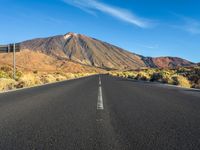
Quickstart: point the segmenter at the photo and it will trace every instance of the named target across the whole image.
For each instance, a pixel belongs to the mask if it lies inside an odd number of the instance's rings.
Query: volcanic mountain
[[[46,38],[41,38],[25,41],[21,43],[22,49],[27,50],[39,52],[43,53],[47,55],[55,58],[59,60],[63,60],[65,59],[73,61],[82,64],[101,68],[120,69],[133,69],[145,67],[170,67],[185,66],[189,66],[193,65],[193,63],[183,59],[174,57],[164,57],[156,58],[146,57],[130,52],[118,47],[108,43],[80,34],[70,32],[64,35],[60,35]]]
[[[195,64],[187,60],[181,58],[175,57],[158,57],[154,58],[150,57],[144,57],[143,59],[147,66],[153,68],[172,68],[184,66],[191,66],[195,65]]]

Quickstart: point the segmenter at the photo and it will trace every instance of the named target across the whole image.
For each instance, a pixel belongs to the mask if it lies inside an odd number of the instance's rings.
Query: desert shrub
[[[151,78],[149,74],[145,72],[141,71],[140,71],[135,78],[138,80],[140,80],[149,81]]]
[[[66,80],[66,77],[62,75],[58,74],[56,76],[56,81],[61,81]]]
[[[188,77],[189,80],[193,82],[197,82],[200,78],[200,76],[199,76],[196,74],[190,74]]]
[[[114,76],[123,77],[123,73],[121,72],[111,72],[110,74]]]
[[[5,72],[0,70],[0,78],[10,78],[8,73]]]
[[[195,87],[195,88],[199,88],[200,90],[200,79],[199,79]]]
[[[147,69],[131,71],[123,72],[116,72],[118,71],[109,72],[110,75],[122,77],[127,78],[131,78],[139,80],[145,80],[156,81],[169,84],[173,84],[178,85],[184,87],[190,87],[199,88],[200,86],[200,67],[189,67],[191,68],[181,67],[183,68],[169,69]]]
[[[82,73],[78,73],[74,74],[75,78],[83,77],[85,75]]]
[[[16,81],[12,79],[0,78],[0,91],[10,90],[15,88],[16,82]]]
[[[178,85],[182,87],[190,88],[191,86],[191,85],[188,79],[187,78],[180,75],[176,75],[178,76],[173,76],[172,78],[174,82],[175,85]]]
[[[66,73],[61,71],[61,72],[50,73],[40,72],[38,73],[37,69],[31,72],[23,71],[24,72],[17,70],[16,73],[16,80],[12,80],[11,78],[13,77],[13,71],[11,67],[4,66],[0,68],[0,90],[6,90],[10,89],[17,88],[29,87],[42,84],[55,82],[58,81],[62,81],[68,79],[72,79],[90,75],[95,74],[95,72],[89,73]]]
[[[13,71],[11,70],[13,69],[9,66],[2,66],[0,69],[1,70],[5,72]]]
[[[177,73],[181,74],[182,73],[186,73],[191,72],[191,69],[190,68],[186,68],[182,67],[182,68],[177,69]]]
[[[34,74],[38,74],[38,70],[34,70],[33,72]]]
[[[198,81],[194,83],[193,81],[192,85],[192,88],[196,88],[200,89],[200,78]]]
[[[200,68],[195,68],[189,73],[188,78],[192,83],[194,88],[197,84],[198,86],[198,83],[200,79]]]
[[[115,72],[109,72],[108,74],[110,75],[117,76],[117,73]]]
[[[161,74],[156,72],[157,73],[153,73],[150,80],[153,81],[158,81],[162,79],[163,77]]]
[[[12,68],[8,66],[2,66],[0,69],[0,78],[13,78],[13,68]],[[16,79],[20,78],[22,76],[22,72],[17,70],[16,71]]]
[[[161,82],[164,83],[170,84],[174,84],[174,82],[172,78],[172,76],[165,76],[163,77]]]
[[[77,77],[75,75],[71,73],[66,73],[68,74],[65,74],[66,79],[71,79]]]
[[[151,81],[156,81],[164,83],[173,84],[172,76],[171,72],[163,70],[162,71],[153,73],[151,76]]]
[[[151,76],[155,73],[157,73],[161,71],[158,69],[147,69],[149,70],[145,70],[145,74],[146,73],[150,76]]]
[[[44,74],[46,75],[42,75],[40,78],[41,82],[46,84],[47,83],[57,82],[56,81],[56,77],[54,75],[50,74]]]
[[[125,72],[109,72],[109,75],[121,77],[126,78],[134,79],[137,75],[137,73],[133,71],[127,71]]]
[[[129,77],[129,73],[127,72],[122,72],[121,75],[122,77],[127,78]]]
[[[18,83],[17,88],[28,87],[34,86],[40,84],[41,84],[41,82],[39,78],[35,76],[33,75],[35,74],[27,73],[25,74],[24,74],[18,79]]]
[[[200,78],[200,68],[195,68],[194,71],[194,73],[198,75]]]
[[[124,73],[126,77],[127,78],[134,79],[137,75],[137,73],[135,72],[124,72]]]
[[[109,75],[114,76],[118,76],[118,72],[109,72]]]
[[[16,77],[18,80],[21,76],[22,78],[23,73],[20,71],[16,71]]]

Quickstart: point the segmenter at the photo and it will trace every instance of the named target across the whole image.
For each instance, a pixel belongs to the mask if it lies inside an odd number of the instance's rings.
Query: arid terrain
[[[168,84],[182,86],[180,87],[193,88],[199,88],[200,90],[200,67],[179,67],[181,68],[167,69],[168,68],[162,69],[158,69],[160,68],[154,69],[145,69],[130,71],[115,71],[108,73],[111,75],[126,78],[138,80],[148,81],[157,82]]]
[[[28,50],[24,50],[16,54],[16,64],[17,69],[16,76],[16,80],[13,80],[12,55],[13,54],[0,54],[0,91],[3,90],[8,90],[18,88],[28,87],[38,85],[64,80],[77,78],[80,77],[98,73],[102,73],[106,72],[102,69],[90,66],[79,64],[79,63],[68,60],[60,60],[60,61],[53,57],[51,57],[45,54],[40,52],[36,52]]]
[[[60,35],[46,38],[41,38],[25,41],[21,43],[22,50],[27,49],[33,51],[38,51],[59,59],[67,59],[87,65],[104,68],[109,69],[137,69],[143,67],[160,67],[162,68],[167,67],[190,66],[195,64],[187,60],[175,57],[161,57],[155,58],[142,56],[138,54],[132,53],[128,51],[103,41],[80,34],[70,32],[64,35]]]
[[[197,66],[198,65],[187,60],[176,57],[159,57],[155,58],[142,56],[128,51],[108,43],[83,35],[70,32],[64,35],[60,35],[46,38],[41,38],[25,41],[20,43],[22,51],[16,54],[17,74],[15,81],[12,78],[12,53],[8,54],[0,54],[0,90],[9,90],[15,88],[27,87],[69,79],[76,78],[93,74],[106,73],[113,75],[121,76],[130,78],[155,81],[183,86],[184,87],[190,87],[199,88],[199,71]]]

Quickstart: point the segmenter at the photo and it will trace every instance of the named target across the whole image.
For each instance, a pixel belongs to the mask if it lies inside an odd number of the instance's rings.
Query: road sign
[[[0,53],[5,53],[14,52],[14,45],[15,45],[15,52],[20,52],[20,44],[18,43],[14,44],[3,45],[0,45]]]
[[[0,45],[0,53],[8,53],[13,52],[13,78],[16,79],[16,54],[14,53],[19,52],[20,52],[20,44],[18,43],[14,44],[16,43],[12,44],[6,45]]]
[[[0,45],[0,52],[3,53],[7,53],[8,51],[8,45]]]

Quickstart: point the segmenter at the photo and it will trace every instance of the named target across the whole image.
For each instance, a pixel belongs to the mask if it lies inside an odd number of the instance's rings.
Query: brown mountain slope
[[[34,52],[35,51],[26,50],[24,50],[19,53],[16,53],[16,61],[17,67],[19,70],[30,71],[50,72],[56,72],[56,71],[60,72],[79,73],[99,72],[103,72],[103,70],[94,67],[82,65],[78,63],[73,62],[68,60],[59,60],[53,57],[47,55],[38,51]],[[12,54],[0,54],[0,67],[6,65],[12,66]]]
[[[88,37],[84,35],[72,33],[70,33],[63,35],[56,36],[47,38],[42,38],[26,41],[21,44],[23,49],[27,49],[33,51],[38,51],[46,54],[60,60],[67,59],[75,61],[82,64],[98,67],[104,68],[123,69],[134,69],[144,67],[159,67],[164,68],[168,67],[187,66],[193,65],[194,64],[184,59],[173,57],[161,57],[157,58],[145,57],[132,53],[110,44],[93,38]]]
[[[190,66],[195,65],[195,64],[187,60],[181,58],[175,57],[158,57],[154,58],[148,57],[143,58],[144,61],[148,67],[157,68],[171,68],[185,66]]]
[[[40,39],[36,39],[28,41],[23,42],[22,44],[22,48],[36,51],[40,51],[47,54],[52,55],[60,59],[65,58],[75,61],[76,61],[82,64],[90,65],[98,67],[107,68],[117,68],[115,69],[124,68],[135,68],[144,67],[145,65],[140,56],[135,54],[133,54],[120,48],[104,42],[79,34],[71,33],[69,33],[63,36],[57,36],[48,38]]]

